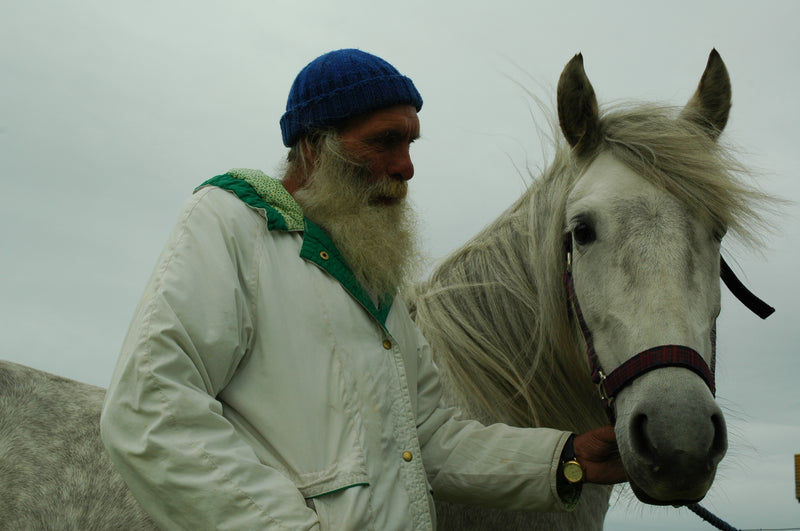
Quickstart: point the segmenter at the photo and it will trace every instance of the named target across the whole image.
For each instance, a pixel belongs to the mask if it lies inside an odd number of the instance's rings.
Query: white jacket
[[[201,186],[186,203],[137,308],[109,388],[101,423],[103,440],[113,460],[140,503],[163,529],[316,529],[351,530],[432,529],[435,525],[432,495],[447,500],[540,511],[566,510],[556,491],[555,471],[567,433],[548,429],[526,430],[457,419],[456,411],[442,407],[438,376],[428,345],[410,319],[402,301],[377,309],[355,280],[326,234],[307,219],[279,183],[256,171],[232,171]]]

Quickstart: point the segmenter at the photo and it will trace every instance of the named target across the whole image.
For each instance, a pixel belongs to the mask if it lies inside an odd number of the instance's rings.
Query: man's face
[[[413,277],[419,256],[415,244],[415,219],[406,198],[408,181],[413,175],[414,168],[409,155],[409,145],[419,134],[419,121],[414,106],[395,106],[353,119],[340,126],[337,133],[320,141],[315,154],[314,169],[304,185],[293,192],[305,215],[328,232],[359,281],[374,294],[393,293]]]
[[[390,204],[405,197],[407,187],[406,182],[414,176],[414,168],[410,155],[410,144],[419,137],[420,124],[415,107],[409,105],[398,105],[376,111],[369,114],[351,119],[344,123],[339,130],[339,137],[342,147],[354,160],[364,164],[369,170],[369,184],[385,179],[395,181],[394,185],[387,187],[387,195],[376,201]]]

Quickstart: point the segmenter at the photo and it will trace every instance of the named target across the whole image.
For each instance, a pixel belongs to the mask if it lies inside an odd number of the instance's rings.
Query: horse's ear
[[[585,73],[582,55],[579,53],[572,58],[565,67],[560,77],[557,90],[557,105],[560,127],[566,139],[579,155],[589,152],[599,143],[599,116],[597,102],[594,90]]]
[[[731,88],[729,76],[725,65],[716,49],[712,49],[704,72],[694,94],[682,112],[681,117],[692,121],[704,127],[712,139],[717,139],[727,123],[731,106]]]

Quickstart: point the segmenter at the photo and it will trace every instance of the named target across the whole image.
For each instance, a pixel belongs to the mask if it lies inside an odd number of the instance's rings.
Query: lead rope
[[[735,528],[712,513],[697,503],[696,503],[686,505],[687,508],[718,529],[725,531],[742,531],[738,528]]]

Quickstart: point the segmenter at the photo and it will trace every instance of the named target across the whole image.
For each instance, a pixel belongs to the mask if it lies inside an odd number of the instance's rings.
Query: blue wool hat
[[[311,62],[298,74],[290,90],[285,112],[280,121],[284,145],[290,147],[303,135],[313,130],[334,124],[344,119],[398,104],[414,105],[417,111],[421,109],[423,101],[412,81],[398,72],[392,65],[377,56],[355,49],[343,49],[324,54]]]

